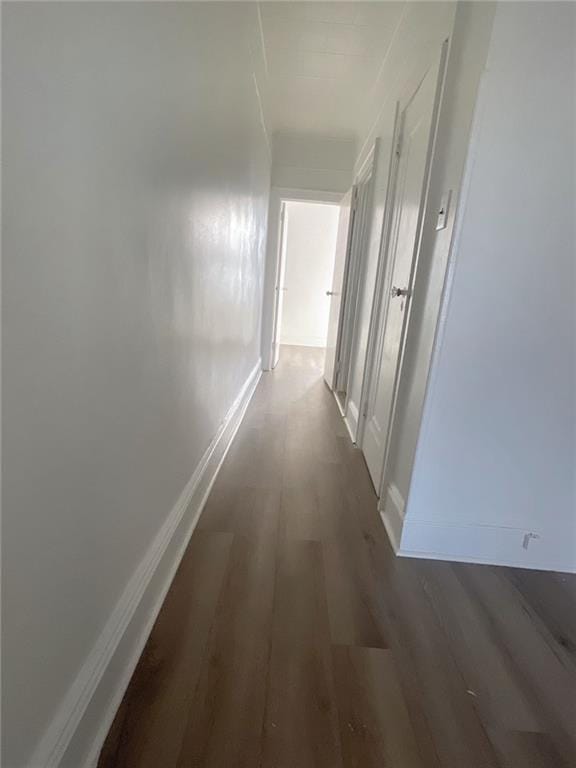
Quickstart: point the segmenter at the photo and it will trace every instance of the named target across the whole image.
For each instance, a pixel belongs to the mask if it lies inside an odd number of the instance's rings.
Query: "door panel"
[[[384,308],[384,323],[376,354],[367,406],[367,413],[362,448],[375,488],[379,491],[385,456],[390,417],[396,386],[414,270],[425,197],[427,160],[431,143],[431,130],[438,83],[439,66],[431,68],[401,115],[400,151],[388,250],[388,267],[391,271],[391,289]]]
[[[350,235],[351,204],[352,200],[352,189],[341,200],[336,247],[333,279],[330,291],[330,309],[324,372],[324,378],[331,389],[335,389],[335,371],[340,313],[342,302],[342,293],[344,289],[344,278]]]

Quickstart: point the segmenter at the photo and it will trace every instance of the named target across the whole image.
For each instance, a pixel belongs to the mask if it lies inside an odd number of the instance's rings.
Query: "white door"
[[[280,350],[280,340],[282,309],[283,300],[285,288],[284,283],[285,279],[286,251],[286,238],[285,234],[286,226],[286,207],[285,203],[281,203],[279,230],[278,265],[277,266],[277,279],[275,289],[276,293],[272,342],[272,369],[274,369],[278,363]]]
[[[389,288],[389,293],[382,308],[384,321],[376,351],[366,409],[366,422],[363,434],[362,448],[375,488],[379,492],[384,463],[389,426],[406,328],[408,304],[410,300],[422,218],[424,210],[428,161],[432,140],[432,123],[439,81],[440,65],[431,68],[401,114],[399,141],[395,149],[399,155],[388,249],[388,268],[391,272],[391,278],[386,284]]]
[[[326,291],[330,304],[324,373],[324,379],[332,390],[335,386],[335,368],[340,316],[344,278],[349,242],[352,193],[352,188],[343,198],[340,204],[340,208],[336,246],[333,278],[331,287]]]

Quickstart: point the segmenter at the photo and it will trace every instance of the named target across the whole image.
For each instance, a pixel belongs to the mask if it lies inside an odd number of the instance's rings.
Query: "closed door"
[[[363,433],[362,448],[375,488],[379,492],[384,463],[391,411],[396,389],[400,359],[406,329],[407,313],[411,295],[421,222],[424,207],[428,158],[431,144],[432,122],[438,86],[440,66],[432,67],[401,114],[399,140],[395,150],[399,154],[387,260],[392,277],[386,282],[389,292],[383,307],[383,323],[380,331],[367,401],[365,429]]]
[[[327,290],[327,296],[330,303],[324,374],[324,379],[332,390],[335,386],[335,370],[339,323],[345,269],[349,243],[351,210],[352,190],[350,190],[341,201],[340,208],[332,285]]]

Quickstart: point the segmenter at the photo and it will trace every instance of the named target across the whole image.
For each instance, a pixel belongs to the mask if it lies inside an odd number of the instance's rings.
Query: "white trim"
[[[219,470],[261,376],[261,360],[258,360],[178,500],[132,576],[87,659],[38,745],[28,765],[38,768],[55,768],[62,764],[88,767],[96,764],[99,752],[163,602]],[[112,666],[116,674],[107,679],[106,673]]]
[[[408,514],[404,522],[400,547],[396,554],[401,556],[437,560],[476,563],[571,573],[576,573],[576,556],[571,549],[571,542],[566,546],[564,555],[559,558],[557,541],[543,531],[536,531],[515,527],[495,525],[483,525],[415,519]],[[527,534],[530,537],[528,547],[523,546]]]
[[[272,187],[270,192],[277,194],[282,202],[296,201],[323,204],[339,204],[346,192],[333,192],[322,190],[313,190],[298,188]]]
[[[343,414],[343,420],[348,433],[352,443],[356,445],[355,440],[354,431],[349,419],[346,415]]]
[[[273,336],[277,309],[277,297],[275,288],[278,283],[280,263],[280,214],[283,203],[290,201],[338,205],[346,193],[337,193],[328,191],[278,187],[273,186],[270,191],[268,218],[268,226],[264,288],[263,297],[261,341],[262,365],[264,371],[272,370],[274,340]]]
[[[351,440],[355,444],[355,439],[350,424],[348,420],[343,406],[338,395],[339,394],[336,390],[332,390],[332,393],[336,402],[337,407],[342,418]]]
[[[374,168],[378,145],[380,141],[380,137],[376,137],[369,151],[356,172],[354,178],[354,184],[359,185],[365,183],[374,173]]]
[[[346,393],[345,411],[347,412],[350,399],[350,390],[354,352],[358,339],[360,300],[370,240],[376,168],[376,162],[379,154],[380,137],[375,140],[370,152],[363,163],[355,178],[353,188],[353,214],[351,218],[351,229],[341,307],[341,320],[337,345],[336,361],[338,365],[337,389]],[[356,419],[356,427],[354,431],[354,443],[356,440],[358,419]],[[366,196],[361,198],[363,187],[367,188]]]
[[[380,499],[378,506],[382,520],[392,547],[396,554],[401,554],[400,547],[404,522],[404,513],[405,503],[401,494],[396,485],[390,484],[387,489],[385,498]]]
[[[359,415],[357,407],[354,402],[348,399],[344,416],[344,420],[352,441],[356,445],[356,437],[358,426],[358,417]]]
[[[343,419],[345,418],[345,414],[343,406],[339,399],[337,390],[332,390],[332,393],[335,399],[339,412]]]
[[[397,174],[399,165],[399,157],[396,151],[401,130],[400,102],[396,101],[393,137],[390,153],[390,158],[379,247],[377,268],[372,303],[368,334],[365,371],[363,378],[359,411],[362,415],[359,425],[358,436],[358,444],[363,447],[367,418],[374,404],[372,400],[374,382],[373,377],[379,371],[383,346],[383,328],[388,307],[392,269],[388,269],[389,242],[392,229],[392,216]]]
[[[354,183],[349,191],[350,197],[350,209],[344,266],[341,289],[341,299],[335,348],[334,371],[332,386],[333,390],[343,392],[345,397],[342,407],[345,408],[347,395],[346,388],[342,386],[342,379],[346,379],[346,372],[343,363],[342,355],[344,348],[345,334],[347,330],[346,322],[347,318],[347,298],[350,290],[349,285],[352,269],[353,247],[358,206],[358,186]]]

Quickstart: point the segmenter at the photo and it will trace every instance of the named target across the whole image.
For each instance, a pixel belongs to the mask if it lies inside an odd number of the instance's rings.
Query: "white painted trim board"
[[[396,554],[400,554],[400,547],[404,522],[404,516],[405,502],[399,490],[395,484],[390,484],[379,500],[378,505],[378,509],[392,547]]]

